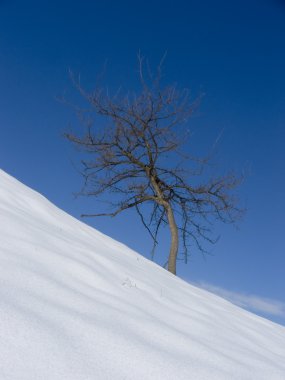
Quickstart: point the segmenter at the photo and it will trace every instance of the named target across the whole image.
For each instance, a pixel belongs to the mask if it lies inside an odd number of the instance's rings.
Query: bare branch
[[[71,72],[72,83],[90,106],[84,109],[75,108],[76,114],[84,128],[82,133],[67,132],[64,137],[81,150],[85,156],[81,161],[84,184],[81,194],[89,196],[99,197],[103,194],[108,194],[113,211],[109,213],[83,214],[84,217],[107,216],[114,217],[128,209],[134,208],[153,241],[152,256],[158,243],[158,236],[161,226],[169,225],[172,238],[169,257],[167,261],[168,269],[175,273],[179,242],[182,248],[184,260],[187,264],[190,246],[195,247],[203,253],[207,252],[202,242],[213,244],[218,240],[211,234],[213,224],[216,220],[226,223],[234,223],[243,213],[237,206],[237,200],[232,193],[242,181],[231,173],[222,177],[215,175],[211,178],[205,176],[204,170],[212,157],[199,158],[180,151],[185,139],[183,128],[199,105],[202,97],[192,100],[188,89],[179,90],[175,85],[163,87],[161,83],[161,69],[165,56],[162,59],[154,77],[148,67],[148,75],[145,74],[145,60],[139,53],[138,58],[138,74],[142,90],[138,93],[123,92],[122,87],[112,95],[108,90],[97,87],[91,92],[86,91],[81,84],[80,77],[76,78]],[[142,207],[146,202],[153,207]]]

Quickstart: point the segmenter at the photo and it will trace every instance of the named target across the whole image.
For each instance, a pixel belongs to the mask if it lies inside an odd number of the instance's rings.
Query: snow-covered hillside
[[[212,294],[187,284],[128,248],[71,217],[53,205],[40,195],[0,170],[0,380],[7,380],[224,380],[285,380],[285,328],[249,313]]]

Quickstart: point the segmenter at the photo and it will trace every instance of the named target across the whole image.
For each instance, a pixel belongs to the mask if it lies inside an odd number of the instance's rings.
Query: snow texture
[[[285,380],[285,328],[246,311],[217,296],[193,286],[172,275],[122,244],[104,235],[70,216],[56,207],[36,192],[27,187],[0,170],[0,380],[203,380]]]

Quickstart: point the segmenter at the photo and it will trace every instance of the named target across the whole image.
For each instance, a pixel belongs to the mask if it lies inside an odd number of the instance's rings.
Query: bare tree
[[[112,213],[86,214],[82,216],[115,216],[128,209],[134,208],[153,240],[153,253],[157,243],[157,237],[161,226],[168,224],[171,236],[170,250],[168,256],[167,269],[175,275],[179,246],[182,248],[185,261],[187,262],[189,245],[194,243],[200,251],[205,252],[203,241],[213,243],[217,240],[211,237],[212,225],[215,220],[230,223],[234,222],[240,214],[236,200],[232,195],[232,191],[240,182],[236,176],[231,174],[222,177],[206,178],[203,170],[209,159],[198,159],[188,156],[181,157],[179,150],[183,144],[186,136],[185,129],[186,123],[198,106],[199,100],[191,101],[188,90],[178,90],[174,85],[162,88],[160,77],[160,66],[154,80],[148,76],[145,80],[143,60],[139,57],[139,73],[141,88],[140,93],[123,95],[121,90],[111,96],[106,89],[96,88],[90,93],[85,91],[78,80],[73,80],[79,90],[91,107],[87,110],[77,110],[84,127],[82,133],[66,133],[64,137],[90,155],[90,159],[82,159],[82,172],[84,184],[81,194],[98,197],[105,193],[112,193]],[[90,112],[105,119],[108,123],[98,125],[91,120]]]

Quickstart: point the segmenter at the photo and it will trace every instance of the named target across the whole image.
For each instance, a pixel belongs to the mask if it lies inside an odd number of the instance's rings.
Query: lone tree
[[[168,225],[171,236],[171,241],[167,264],[168,270],[175,275],[179,247],[187,263],[189,246],[194,243],[199,250],[205,252],[203,240],[212,243],[216,241],[211,234],[213,222],[217,220],[228,223],[234,222],[241,213],[231,192],[240,182],[236,176],[231,174],[222,177],[206,178],[203,171],[209,160],[183,156],[179,152],[187,135],[185,131],[188,122],[200,100],[191,101],[188,90],[178,90],[175,85],[165,87],[161,86],[160,65],[155,79],[149,76],[145,80],[143,59],[139,58],[139,75],[141,87],[139,93],[123,95],[121,90],[112,95],[102,88],[97,88],[89,94],[73,76],[74,83],[91,107],[87,110],[77,110],[84,129],[79,134],[71,132],[64,135],[67,139],[85,152],[90,154],[90,159],[83,159],[81,172],[84,178],[84,186],[80,194],[97,197],[107,193],[112,193],[112,213],[86,214],[82,216],[115,216],[126,210],[134,208],[153,240],[153,253],[157,243],[157,237],[161,226]],[[92,122],[90,112],[96,115],[98,122]],[[105,118],[100,125],[98,116]]]

